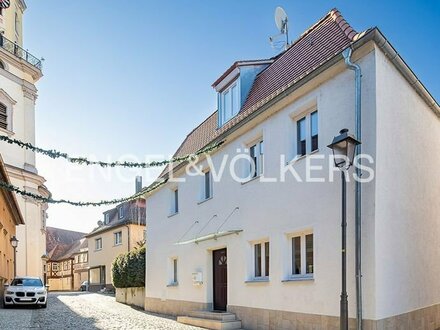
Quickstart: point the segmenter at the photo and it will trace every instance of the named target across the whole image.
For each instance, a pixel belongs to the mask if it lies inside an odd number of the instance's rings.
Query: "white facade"
[[[202,202],[203,176],[189,176],[181,170],[174,176],[185,179],[184,183],[169,182],[148,197],[146,309],[180,314],[186,311],[184,307],[174,308],[175,304],[188,307],[213,308],[213,250],[227,247],[227,309],[233,311],[243,307],[255,309],[332,316],[339,316],[339,301],[341,276],[340,251],[341,186],[338,170],[334,174],[334,182],[297,182],[290,173],[286,175],[286,182],[268,183],[256,179],[244,184],[234,181],[227,169],[221,181],[213,183],[212,198]],[[374,164],[368,164],[375,172],[374,181],[362,184],[363,318],[375,321],[440,304],[440,287],[437,282],[440,271],[440,205],[437,200],[440,195],[440,180],[438,176],[440,165],[440,119],[389,60],[374,42],[370,41],[353,53],[353,59],[362,67],[362,153],[373,156]],[[330,150],[326,147],[342,127],[354,132],[354,73],[345,67],[341,57],[340,61],[299,88],[227,137],[226,144],[212,156],[214,167],[217,171],[224,155],[231,157],[260,139],[264,140],[264,176],[280,178],[280,155],[285,154],[288,161],[296,155],[296,121],[317,109],[319,114],[319,150],[296,161],[293,167],[304,181],[306,164],[322,165],[324,170],[313,172],[321,177],[333,168],[327,163]],[[313,233],[313,275],[294,277],[292,273],[292,237]],[[354,232],[354,183],[352,179],[348,184],[348,275],[349,316],[355,319]],[[254,249],[253,244],[267,241],[270,245],[270,275],[255,282]],[[239,233],[197,243],[176,244],[193,238],[228,230],[241,230]],[[176,187],[179,193],[179,212],[170,217],[170,206]],[[201,273],[203,284],[194,285],[192,273]],[[177,259],[177,283],[174,283],[174,259]],[[236,164],[237,173],[245,170],[246,165]],[[208,165],[205,159],[200,163],[204,169]],[[325,156],[325,161],[313,158]],[[157,307],[168,304],[169,308]]]
[[[0,47],[0,60],[4,68],[0,68],[0,101],[7,109],[7,116],[8,124],[6,129],[0,127],[0,134],[23,141],[35,144],[35,102],[37,98],[37,91],[35,84],[42,74],[39,68],[7,50],[6,40],[2,42],[5,47]],[[44,277],[44,271],[45,261],[41,259],[46,253],[45,225],[47,205],[18,196],[21,211],[25,220],[25,226],[17,226],[17,237],[19,241],[17,251],[17,276],[39,276]],[[6,168],[11,179],[12,184],[28,191],[46,196],[50,195],[44,185],[45,179],[37,173],[34,153],[6,143],[1,141],[0,152],[6,164]],[[25,5],[23,1],[11,1],[11,7],[4,10],[1,19],[2,34],[9,40],[16,40],[21,46],[22,35],[21,20]],[[17,16],[17,23],[9,22]]]

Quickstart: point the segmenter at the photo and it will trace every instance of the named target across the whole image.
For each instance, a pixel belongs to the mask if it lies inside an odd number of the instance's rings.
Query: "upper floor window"
[[[18,15],[19,14],[15,13],[15,30],[16,34],[19,34],[19,20]]]
[[[107,224],[109,223],[110,217],[109,213],[105,213],[107,214],[104,214],[104,224],[108,225]]]
[[[95,239],[95,250],[101,250],[102,248],[102,238],[97,238],[99,239]]]
[[[172,190],[171,207],[171,214],[175,214],[179,212],[179,195],[178,188],[174,188],[176,189]]]
[[[266,242],[262,242],[254,244],[254,278],[268,277],[269,276],[270,254],[269,247],[269,243],[267,240]]]
[[[260,141],[254,144],[249,147],[249,155],[251,160],[250,169],[250,177],[253,178],[259,176],[263,174],[264,164],[264,145],[263,140],[260,140]]]
[[[0,69],[6,70],[5,69],[5,65],[0,59]],[[0,37],[1,39],[1,35]]]
[[[2,103],[0,103],[0,128],[7,130],[8,128],[8,121],[7,106]]]
[[[312,152],[318,150],[318,137],[319,133],[318,120],[318,111],[314,111],[300,119],[296,122],[297,150],[296,154],[299,156],[303,156],[309,152]]]
[[[122,206],[118,208],[118,215],[119,219],[122,219],[124,216],[124,210],[123,206]]]
[[[114,245],[118,245],[122,244],[122,233],[121,231],[119,232],[114,233]]]
[[[231,84],[228,88],[223,91],[219,93],[219,126],[221,126],[232,118],[237,115],[240,109],[240,102],[239,83],[238,79]]]
[[[212,179],[210,171],[206,171],[205,173],[204,171],[203,184],[203,199],[208,199],[212,197]]]
[[[314,254],[313,233],[306,234],[296,235],[291,238],[291,247],[292,251],[291,258],[291,267],[292,265],[291,274],[292,276],[305,275],[313,275],[314,271]]]

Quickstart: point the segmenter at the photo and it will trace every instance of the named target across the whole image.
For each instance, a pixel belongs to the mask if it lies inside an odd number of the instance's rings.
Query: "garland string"
[[[85,157],[72,157],[65,153],[55,150],[44,149],[33,145],[33,144],[16,139],[10,138],[7,136],[0,136],[0,140],[9,144],[13,144],[25,149],[44,155],[53,159],[61,158],[65,159],[69,162],[81,165],[98,165],[102,167],[118,167],[141,168],[145,168],[158,167],[172,163],[180,163],[189,160],[194,160],[198,155],[209,153],[220,147],[225,141],[216,142],[218,143],[208,145],[194,153],[182,156],[174,157],[168,160],[145,162],[131,162],[125,161],[121,162],[117,161],[113,162],[95,161],[90,160]]]
[[[67,204],[75,206],[97,206],[117,204],[141,198],[146,194],[155,190],[167,182],[168,181],[164,179],[156,182],[152,185],[131,196],[117,199],[96,201],[96,202],[77,201],[73,201],[62,199],[57,200],[50,197],[49,198],[23,190],[16,186],[0,180],[0,187],[4,189],[9,191],[14,192],[25,197],[29,197],[44,203],[57,204]]]

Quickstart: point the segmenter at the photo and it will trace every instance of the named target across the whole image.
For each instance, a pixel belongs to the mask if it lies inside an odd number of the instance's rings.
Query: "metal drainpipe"
[[[361,258],[362,254],[361,241],[361,230],[362,226],[361,219],[361,183],[356,179],[355,186],[355,264],[356,286],[356,306],[357,330],[362,330],[362,269]],[[344,50],[342,54],[345,60],[345,63],[350,70],[354,70],[355,74],[355,121],[356,123],[355,132],[357,140],[362,141],[361,128],[361,69],[359,65],[351,62],[352,49],[349,47]],[[360,167],[361,163],[359,158],[355,171],[357,176],[359,179],[362,175]],[[361,145],[358,145],[356,149],[356,156],[361,155]]]

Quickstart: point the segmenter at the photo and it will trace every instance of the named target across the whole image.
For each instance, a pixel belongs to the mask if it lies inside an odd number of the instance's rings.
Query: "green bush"
[[[141,287],[145,286],[145,254],[146,250],[145,246],[138,248],[133,250],[127,253],[119,255],[113,262],[112,268],[113,280],[113,285],[117,288],[137,287]]]

